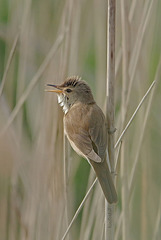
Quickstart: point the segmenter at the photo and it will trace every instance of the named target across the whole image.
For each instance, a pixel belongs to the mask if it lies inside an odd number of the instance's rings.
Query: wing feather
[[[70,110],[70,114],[66,114],[64,120],[65,131],[66,131],[69,141],[72,141],[72,145],[74,149],[75,150],[80,153],[87,158],[96,162],[100,162],[102,158],[103,159],[104,159],[107,145],[107,138],[106,133],[107,133],[106,129],[105,118],[103,113],[101,109],[95,104],[93,105],[75,106],[77,107],[73,109],[75,111]],[[74,121],[72,120],[75,119]]]

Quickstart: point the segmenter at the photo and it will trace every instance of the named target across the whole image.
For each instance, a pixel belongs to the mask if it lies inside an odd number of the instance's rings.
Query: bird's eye
[[[69,93],[73,91],[70,89],[66,89],[66,93],[67,92]]]

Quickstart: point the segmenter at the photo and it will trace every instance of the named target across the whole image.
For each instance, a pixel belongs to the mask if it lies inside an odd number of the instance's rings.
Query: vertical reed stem
[[[106,94],[107,100],[106,117],[108,124],[108,128],[109,132],[110,133],[114,132],[114,115],[115,110],[114,105],[114,93],[115,71],[115,0],[108,0],[108,8],[107,29],[107,85]],[[106,199],[105,202],[105,240],[112,240],[114,237],[114,206],[107,203]],[[111,172],[114,174],[114,136],[113,134],[109,134],[108,137],[108,149],[109,157],[111,168]],[[114,179],[114,175],[113,176]]]
[[[122,33],[122,103],[121,116],[121,120],[122,130],[125,126],[125,124],[127,111],[127,105],[126,101],[127,95],[127,88],[129,80],[129,76],[128,72],[129,66],[129,31],[128,8],[127,1],[123,0],[121,0],[121,13]],[[126,143],[126,139],[122,142],[121,153],[121,174],[122,186],[121,190],[122,198],[122,206],[123,218],[122,231],[123,239],[126,240],[128,239],[128,224],[129,226],[128,217],[128,178],[127,174],[128,172],[126,158],[126,148],[125,150]]]

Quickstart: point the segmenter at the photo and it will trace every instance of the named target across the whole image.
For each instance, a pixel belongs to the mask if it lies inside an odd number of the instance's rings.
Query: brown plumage
[[[95,171],[103,191],[106,198],[109,203],[113,203],[117,202],[117,195],[109,169],[107,162],[107,156],[106,152],[107,146],[107,128],[106,124],[105,117],[102,111],[95,102],[90,88],[89,87],[86,82],[77,77],[69,77],[63,84],[59,85],[48,85],[53,86],[57,89],[53,90],[48,90],[50,91],[58,93],[58,100],[59,104],[63,107],[64,114],[64,127],[65,133],[71,145],[76,152],[80,155],[87,159],[90,163]]]

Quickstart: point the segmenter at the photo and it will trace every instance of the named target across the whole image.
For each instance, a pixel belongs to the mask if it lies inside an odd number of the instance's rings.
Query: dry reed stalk
[[[108,0],[108,8],[107,29],[107,85],[106,96],[107,100],[106,109],[106,118],[108,126],[109,135],[108,136],[108,151],[111,170],[111,172],[113,176],[113,181],[114,179],[114,170],[115,172],[114,165],[114,138],[115,120],[114,90],[115,82],[115,17],[116,5],[115,0]],[[105,239],[112,240],[113,240],[114,236],[114,205],[109,205],[105,199]]]
[[[27,72],[27,62],[28,58],[29,38],[30,21],[31,17],[31,0],[25,2],[22,17],[22,23],[20,31],[19,44],[19,57],[18,61],[19,61],[18,65],[19,65],[17,76],[16,96],[16,103],[23,94],[25,87]],[[23,121],[23,112],[22,108],[19,112],[19,117],[16,119],[17,135],[18,133],[20,140],[22,135],[22,131],[23,125],[22,127]]]
[[[157,79],[156,77],[155,80],[154,80],[144,96],[143,97],[133,114],[126,126],[119,138],[115,145],[115,149],[118,145],[119,147],[119,144],[124,134],[127,130],[130,125],[134,119],[134,118],[142,105],[144,102],[147,96],[149,95],[153,88]],[[123,220],[123,212],[122,212],[119,218],[118,222],[120,223],[117,228],[116,231],[115,239],[118,239],[119,235],[119,229],[120,225]],[[153,93],[151,93],[151,96],[149,100],[148,106],[149,106],[147,110],[145,116],[144,121],[145,123],[147,119],[147,115],[149,112],[149,107],[150,107],[153,96]],[[131,183],[128,188],[128,190],[129,188],[131,192],[132,190],[132,188]],[[116,167],[117,169],[118,161],[118,160],[116,160]],[[129,200],[129,193],[128,195],[128,202]],[[159,74],[156,75],[159,76]],[[133,169],[135,169],[134,167]],[[140,147],[140,144],[139,145]],[[138,161],[138,158],[137,159]]]
[[[138,31],[137,38],[135,42],[135,44],[130,61],[130,66],[129,72],[131,73],[129,77],[130,77],[130,80],[128,88],[126,85],[127,90],[126,97],[126,104],[124,112],[125,116],[124,117],[124,121],[126,120],[127,110],[128,110],[129,102],[130,98],[129,97],[131,94],[132,85],[134,81],[134,77],[136,72],[136,68],[138,61],[139,56],[141,51],[140,50],[143,43],[143,39],[145,32],[146,29],[148,25],[147,25],[149,20],[152,9],[152,2],[150,5],[148,10],[148,2],[146,2],[144,6],[144,13],[141,20],[140,27]],[[124,27],[123,28],[123,35],[127,34],[127,30],[128,26]],[[131,11],[132,11],[131,15],[131,19],[134,13],[132,10],[134,8],[134,7],[132,3],[130,10]],[[126,52],[127,40],[127,38],[126,40],[124,36],[124,39],[125,43],[124,46],[125,46],[124,48]],[[146,15],[147,11],[149,13]],[[130,53],[126,53],[124,54],[128,54]],[[134,0],[133,4],[135,1],[136,0]],[[123,125],[125,124],[123,123],[122,123]],[[126,61],[127,63],[127,60]]]
[[[87,225],[88,214],[89,214],[88,212],[90,208],[90,204],[92,200],[91,198],[92,196],[91,194],[88,198],[88,200],[87,200],[85,205],[84,206],[82,216],[81,224],[80,233],[79,240],[83,239],[84,234],[84,230]],[[94,172],[92,168],[90,171],[89,178],[87,186],[87,190],[85,191],[88,191],[89,187],[90,187],[92,182],[93,182],[95,175],[94,177]]]
[[[64,148],[63,156],[64,154],[64,192],[65,204],[64,202],[65,206],[65,221],[66,223],[65,228],[67,228],[69,224],[69,213],[68,198],[68,189],[69,173],[68,168],[69,168],[68,164],[69,158],[68,143],[66,138],[64,134],[63,142],[64,142],[63,150]],[[66,238],[69,239],[69,236]]]
[[[14,54],[16,50],[17,44],[19,39],[19,35],[20,33],[18,32],[13,42],[13,44],[11,48],[11,49],[6,65],[6,67],[3,74],[2,80],[0,86],[0,97],[1,97],[5,83],[7,75],[8,72],[13,58]]]
[[[99,223],[103,226],[103,212],[102,210],[101,212],[101,207],[103,211],[103,208],[104,204],[101,203],[103,203],[102,194],[99,184],[97,184],[96,189],[94,192],[92,201],[90,203],[90,210],[88,215],[87,226],[84,230],[83,240],[88,240],[92,234],[93,237],[94,235],[94,228],[96,229],[97,233],[99,233],[99,229],[97,229],[98,226],[96,224],[96,219],[99,219]]]
[[[133,0],[131,4],[131,5],[129,13],[129,21],[131,22],[134,15],[137,2],[137,0]]]
[[[134,186],[134,180],[132,185],[132,179],[136,179],[134,177],[134,171],[136,174],[136,165],[138,161],[140,151],[140,147],[141,149],[144,134],[146,125],[149,112],[151,108],[152,100],[154,95],[154,91],[153,87],[155,86],[153,85],[157,82],[160,75],[161,67],[161,60],[159,64],[158,63],[158,68],[156,72],[156,76],[154,81],[153,81],[151,85],[144,96],[143,97],[135,111],[130,120],[126,126],[125,128],[127,131],[127,128],[132,121],[133,121],[134,117],[141,106],[150,92],[153,90],[153,91],[150,96],[149,102],[148,103],[148,107],[146,111],[143,123],[143,127],[141,136],[139,140],[139,145],[138,143],[139,148],[136,155],[134,163],[132,169],[131,177],[128,189],[130,189],[130,195],[129,197],[128,195],[128,200],[132,193]],[[119,219],[119,223],[122,218],[123,221],[122,214]],[[118,145],[118,143],[116,143],[115,147],[119,146]],[[122,133],[119,138],[119,140],[121,139]],[[118,237],[118,233],[116,236],[116,240]],[[123,133],[125,131],[121,132]],[[116,164],[117,166],[117,161]]]
[[[80,25],[81,21],[82,7],[83,1],[79,2],[81,1],[76,0],[75,2],[74,0],[74,11],[72,11],[72,20],[71,29],[70,46],[70,50],[68,62],[68,75],[78,75],[79,71],[79,57],[80,39]]]
[[[115,1],[111,0],[109,0],[108,5],[108,20],[107,27],[108,25],[107,36],[108,39],[107,44],[107,88],[106,93],[107,101],[106,118],[108,121],[108,129],[109,133],[113,133],[115,131],[114,122],[114,89],[115,69]],[[113,134],[109,134],[108,137],[108,145],[109,151],[108,149],[110,162],[112,173],[114,170],[114,164],[113,159],[114,153],[113,149],[114,143],[114,138]]]
[[[12,225],[14,221],[21,226],[22,232],[21,230],[19,234],[21,238],[22,234],[26,237],[28,231],[28,227],[25,222],[23,217],[22,214],[21,203],[20,205],[21,200],[17,193],[17,188],[20,187],[20,182],[19,184],[18,178],[22,177],[23,181],[25,179],[24,175],[25,175],[23,171],[19,175],[18,173],[21,162],[20,160],[22,156],[20,148],[21,148],[21,144],[23,140],[22,133],[22,121],[23,115],[22,111],[17,119],[16,118],[18,127],[16,130],[16,139],[17,137],[19,143],[17,151],[19,154],[18,160],[16,161],[15,162],[14,167],[11,178],[12,185],[11,190],[11,204],[13,205],[14,213],[12,214],[11,221],[11,225]],[[18,67],[18,74],[23,72],[25,74],[20,74],[19,77],[16,82],[17,82],[16,91],[16,101],[22,93],[23,92],[25,79],[24,76],[26,75],[24,69],[25,71],[26,64],[25,59],[26,61],[26,56],[27,48],[26,44],[28,40],[24,35],[24,28],[27,35],[29,23],[28,15],[30,12],[30,1],[29,1],[25,3],[23,12],[22,23],[22,28],[15,38],[15,41],[13,46],[13,50],[12,54],[14,54],[16,49],[16,46],[19,39],[19,64],[23,63],[19,69]],[[17,236],[16,230],[16,226],[15,228],[11,228],[10,234],[14,236]],[[16,221],[14,219],[15,217]]]
[[[142,124],[142,129],[141,134],[139,140],[138,148],[136,154],[136,158],[135,156],[134,162],[130,176],[131,176],[129,182],[130,195],[131,195],[134,187],[134,181],[136,173],[136,169],[139,158],[139,156],[141,148],[143,141],[143,139],[145,131],[148,118],[150,112],[153,99],[155,90],[157,88],[153,89],[152,93],[151,93],[147,108],[144,116],[144,120]],[[161,73],[161,57],[156,71],[156,73],[155,78],[147,92],[148,93],[154,85],[156,83],[158,83]]]
[[[104,232],[105,228],[104,223],[104,198],[103,194],[100,194],[101,188],[97,195],[98,203],[97,202],[97,207],[95,209],[96,213],[95,220],[93,227],[92,240],[96,240],[98,239],[103,240],[104,238]],[[99,193],[99,198],[98,196]]]
[[[129,59],[130,53],[129,48],[130,42],[129,29],[128,12],[128,8],[127,1],[123,0],[121,0],[121,15],[122,35],[122,93],[121,114],[121,129],[123,129],[125,124],[126,112],[127,111],[126,104],[127,91],[129,79],[129,71],[128,73],[129,65]],[[128,170],[127,159],[125,158],[126,148],[126,139],[122,142],[121,151],[121,166],[120,170],[121,180],[122,187],[121,185],[122,213],[123,214],[122,233],[123,239],[125,240],[129,239],[129,222],[128,215],[129,211],[128,200]]]
[[[74,222],[82,208],[84,204],[88,198],[90,193],[91,193],[91,191],[96,183],[97,182],[97,178],[96,178],[89,189],[82,201],[74,215],[67,229],[62,238],[62,240],[64,240],[66,237]]]
[[[30,93],[42,75],[53,58],[53,57],[58,49],[62,43],[64,39],[65,35],[67,31],[67,29],[65,29],[65,31],[59,35],[57,39],[54,43],[46,57],[41,65],[38,70],[34,77],[32,79],[28,86],[21,96],[15,107],[9,117],[8,120],[2,130],[1,134],[2,136],[11,124],[20,110],[22,106],[28,97]]]
[[[151,239],[156,240],[160,238],[158,237],[160,230],[161,216],[161,194],[160,192],[160,196],[158,209],[156,219],[155,225],[153,226],[155,226],[154,229],[153,238]]]
[[[115,148],[117,148],[124,135],[134,119],[137,113],[141,107],[147,97],[154,86],[156,82],[154,81],[156,80],[154,80],[143,97],[142,98],[137,107],[133,113],[130,119],[126,125],[124,129],[120,135],[115,145]],[[117,163],[116,164],[117,166]]]
[[[141,186],[142,191],[141,196],[141,215],[140,213],[141,217],[141,238],[142,240],[146,240],[148,238],[147,235],[147,211],[146,213],[147,205],[147,198],[148,190],[147,192],[148,187],[148,183],[147,179],[148,180],[147,176],[148,168],[145,162],[143,163],[142,161],[142,169]],[[145,159],[147,154],[145,152]]]
[[[129,14],[128,18],[124,16],[125,13],[123,12],[122,11],[124,11],[122,5],[121,7],[121,16],[122,20],[121,21],[122,25],[122,29],[123,47],[122,45],[123,49],[120,47],[118,53],[117,52],[116,63],[116,77],[117,79],[117,75],[119,67],[121,61],[121,57],[125,58],[124,59],[128,57],[129,59],[130,53],[130,49],[129,45],[128,40],[131,40],[127,38],[130,36],[124,36],[129,34],[130,23],[127,24],[127,22],[131,22],[134,15],[136,5],[137,1],[135,0],[133,0],[133,1],[130,7]],[[129,74],[127,68],[127,67],[124,66],[126,64],[127,66],[127,62],[129,64],[126,59],[122,61],[127,61],[123,65],[123,74],[126,78],[126,74],[127,75],[129,79]],[[125,94],[127,98],[127,86],[128,82],[126,79],[126,84],[123,76],[123,86],[124,96]],[[124,126],[124,124],[121,120],[121,115],[118,119],[119,130],[123,128],[122,123]],[[126,116],[127,112],[127,108],[124,107],[124,115],[125,113],[124,119]],[[126,14],[128,14],[127,11],[127,6],[126,8]],[[134,54],[132,55],[135,55],[135,51],[133,51]],[[122,54],[123,50],[125,52]],[[126,5],[128,4],[126,3],[125,3]],[[125,99],[122,100],[125,101]],[[125,18],[127,19],[124,19]],[[125,25],[127,26],[124,26]]]
[[[122,231],[121,232],[122,228],[123,214],[123,212],[121,212],[117,221],[117,226],[115,232],[114,240],[116,240],[120,239],[120,238]]]
[[[65,40],[63,45],[64,48],[62,54],[62,61],[61,66],[62,64],[61,73],[61,79],[65,79],[66,75],[67,75],[69,66],[68,62],[69,62],[70,45],[71,39],[71,29],[73,17],[74,3],[74,1],[72,0],[68,1],[70,2],[66,2],[65,12],[64,15],[63,28],[65,29],[66,24],[67,25],[69,29],[65,37]],[[68,151],[69,149],[69,144],[64,134],[64,148],[63,146],[64,152],[64,195],[65,203],[65,230],[69,225],[69,206],[68,202],[69,200],[68,195],[68,191],[69,173],[69,166],[70,152]],[[70,237],[68,234],[67,239],[70,239]]]
[[[139,28],[137,36],[131,57],[130,61],[129,70],[130,75],[130,79],[128,87],[127,97],[126,102],[126,109],[128,109],[132,87],[134,81],[134,77],[136,72],[136,69],[138,62],[141,50],[141,48],[143,44],[143,39],[145,32],[146,28],[147,30],[149,20],[152,13],[152,8],[154,4],[154,0],[150,1],[150,5],[148,9],[148,0],[144,5],[144,9],[143,13],[144,13],[142,17],[141,23]]]
[[[96,90],[97,88],[96,95],[96,101],[99,106],[103,106],[103,105],[105,101],[104,95],[105,97],[105,87],[104,87],[106,83],[106,54],[105,50],[106,42],[106,33],[105,29],[106,27],[105,25],[107,16],[106,15],[106,10],[104,7],[104,2],[95,0],[94,2],[93,0],[94,14],[94,27],[95,25],[94,32],[95,45],[96,65],[95,72],[96,86]]]

